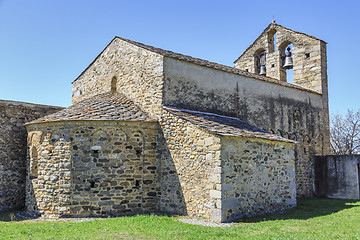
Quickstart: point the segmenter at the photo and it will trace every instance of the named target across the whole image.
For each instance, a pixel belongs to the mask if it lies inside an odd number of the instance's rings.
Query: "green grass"
[[[125,217],[90,221],[86,222],[36,222],[31,220],[23,221],[9,221],[8,213],[0,215],[0,239],[360,239],[360,201],[356,201],[329,199],[307,199],[298,201],[298,208],[290,210],[283,214],[269,215],[248,219],[231,227],[225,228],[217,228],[200,226],[187,224],[176,221],[176,217],[172,217],[157,215],[142,215],[131,217]]]

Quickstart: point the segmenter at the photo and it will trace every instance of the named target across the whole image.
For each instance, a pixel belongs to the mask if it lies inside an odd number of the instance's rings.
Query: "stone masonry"
[[[31,122],[26,125],[29,133],[28,147],[29,151],[29,157],[26,206],[29,212],[47,216],[114,216],[147,212],[156,210],[158,193],[157,180],[157,163],[155,155],[157,126],[155,122],[123,96],[115,92],[89,98],[62,111]]]
[[[147,123],[100,121],[81,121],[71,122],[55,122],[28,126],[30,139],[29,140],[29,155],[30,163],[28,175],[28,191],[26,203],[29,212],[46,216],[114,216],[155,211],[157,207],[157,199],[158,193],[155,154],[154,146],[156,137],[156,125]]]
[[[222,165],[222,183],[219,187],[218,194],[222,194],[221,202],[222,216],[226,221],[237,219],[244,216],[252,216],[277,211],[296,206],[296,191],[295,176],[294,148],[292,144],[287,144],[265,140],[251,139],[244,138],[241,142],[231,137],[224,137],[222,140],[223,149],[221,153]]]
[[[117,216],[160,211],[205,218],[218,222],[232,221],[243,217],[277,211],[296,206],[296,197],[313,197],[314,185],[313,156],[327,153],[329,148],[326,61],[326,50],[324,42],[308,35],[290,30],[272,22],[235,63],[234,68],[157,48],[118,37],[114,38],[91,64],[73,82],[71,107],[27,123],[28,141],[26,193],[26,209],[33,214],[47,216]],[[284,48],[291,42],[294,46],[294,83],[285,82],[282,66]],[[266,54],[266,75],[258,75],[258,54]]]
[[[160,175],[162,184],[161,189],[160,210],[170,212],[175,212],[197,217],[203,217],[219,222],[224,222],[265,213],[277,211],[296,206],[296,194],[294,156],[294,142],[288,142],[284,139],[261,131],[233,118],[228,118],[211,114],[167,108],[160,123],[162,127],[166,146],[165,150],[158,146],[158,150],[162,153],[161,166],[162,171]]]
[[[25,192],[26,155],[26,143],[27,133],[23,124],[27,122],[62,109],[58,107],[48,106],[12,101],[0,100],[0,212],[5,211],[12,208],[24,206]]]
[[[287,123],[281,121],[280,125],[271,123],[254,124],[264,129],[298,141],[296,166],[297,170],[297,176],[298,194],[302,197],[308,197],[313,196],[314,176],[313,156],[329,154],[330,152],[328,96],[327,65],[326,42],[309,35],[291,30],[272,22],[254,42],[235,62],[235,68],[242,69],[252,73],[259,73],[258,56],[265,51],[266,55],[266,74],[263,76],[274,78],[283,82],[287,81],[287,70],[283,67],[285,56],[286,47],[292,44],[293,74],[293,81],[294,85],[301,86],[319,93],[321,97],[318,101],[322,106],[316,109],[308,104],[303,104],[295,103],[288,104],[289,100],[278,102],[282,105],[278,109],[275,102],[275,112],[281,113],[281,118],[288,118]],[[254,123],[250,119],[249,123]]]

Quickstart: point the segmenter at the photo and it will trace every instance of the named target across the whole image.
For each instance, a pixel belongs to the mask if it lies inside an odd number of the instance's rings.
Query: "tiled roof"
[[[237,68],[231,67],[224,65],[193,57],[181,54],[147,45],[120,37],[115,37],[107,46],[94,60],[73,82],[74,82],[90,67],[112,42],[118,39],[129,43],[147,50],[157,53],[166,57],[184,61],[196,64],[202,66],[207,67],[226,72],[243,76],[256,79],[273,83],[305,91],[313,93],[320,94],[318,92],[296,85],[286,82],[281,81],[277,79],[272,78],[245,71]]]
[[[164,109],[173,114],[213,133],[224,136],[245,137],[252,137],[265,139],[278,141],[295,143],[295,141],[290,140],[274,134],[269,133],[250,124],[235,117],[231,117],[210,113],[201,112],[184,109],[179,109],[171,107],[164,107]]]
[[[114,37],[130,43],[137,46],[156,53],[163,55],[163,56],[192,63],[222,71],[239,75],[265,81],[274,83],[310,92],[317,93],[317,92],[304,88],[300,86],[296,85],[276,79],[248,72],[237,68],[231,67],[224,65],[193,57],[158,48],[130,40],[119,37]]]
[[[64,107],[55,106],[40,104],[24,102],[19,101],[7,100],[0,100],[0,104],[7,105],[12,105],[19,106],[17,105],[23,106],[37,108],[37,107],[40,108],[59,109],[58,110],[64,109]]]
[[[106,120],[129,121],[155,121],[147,113],[142,110],[137,106],[130,100],[125,97],[121,94],[116,92],[107,92],[109,93],[100,94],[89,98],[73,105],[63,110],[47,116],[38,119],[26,124],[40,123],[47,122],[60,121],[83,120]]]

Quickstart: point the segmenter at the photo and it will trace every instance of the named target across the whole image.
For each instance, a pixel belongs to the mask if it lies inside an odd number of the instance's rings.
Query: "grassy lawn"
[[[309,199],[298,201],[298,208],[290,210],[282,214],[261,216],[257,218],[247,219],[228,228],[221,228],[207,227],[187,224],[176,221],[176,217],[172,217],[151,215],[143,215],[132,217],[127,217],[98,220],[83,222],[36,222],[32,220],[20,221],[7,221],[9,213],[0,215],[0,239],[360,239],[360,201],[328,199]]]

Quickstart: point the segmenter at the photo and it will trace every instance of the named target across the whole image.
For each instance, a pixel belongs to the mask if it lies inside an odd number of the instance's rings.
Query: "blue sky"
[[[330,113],[344,113],[348,109],[360,109],[359,46],[360,38],[359,1],[310,1],[306,0],[298,1],[199,1],[193,0],[167,1],[87,0],[0,0],[0,99],[21,101],[60,106],[69,106],[71,102],[71,83],[92,61],[116,35],[157,47],[227,65],[233,66],[233,62],[257,37],[271,22],[274,16],[277,23],[291,29],[309,34],[328,42],[328,68]]]

